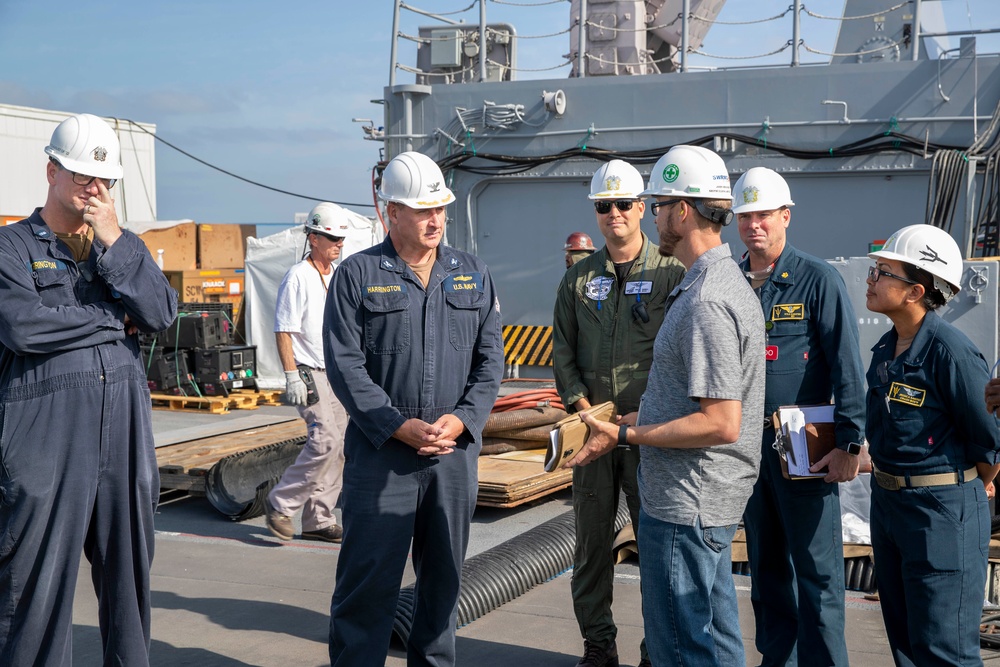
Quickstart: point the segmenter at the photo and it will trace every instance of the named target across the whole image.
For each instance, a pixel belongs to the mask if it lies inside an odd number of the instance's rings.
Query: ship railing
[[[636,72],[653,73],[673,68],[682,73],[691,71],[827,64],[827,61],[802,61],[801,53],[829,58],[850,56],[899,59],[901,48],[913,43],[910,55],[913,61],[920,58],[920,43],[923,38],[935,38],[1000,34],[1000,28],[958,30],[943,32],[920,32],[920,6],[925,0],[901,0],[880,11],[856,16],[828,16],[808,9],[801,0],[795,0],[783,11],[772,16],[743,21],[726,21],[699,15],[691,10],[692,0],[682,0],[682,11],[670,19],[659,19],[656,25],[644,25],[637,28],[601,25],[588,19],[588,0],[578,0],[568,28],[537,35],[515,35],[518,41],[558,38],[577,30],[577,49],[555,64],[537,63],[531,67],[517,66],[491,60],[486,48],[481,48],[473,64],[447,71],[426,71],[399,63],[399,40],[427,45],[440,38],[409,34],[401,30],[402,14],[406,12],[429,18],[443,25],[478,30],[478,44],[485,45],[492,30],[487,21],[487,3],[515,6],[519,9],[543,7],[547,5],[566,4],[571,0],[472,0],[465,6],[450,12],[432,12],[411,5],[401,0],[395,0],[394,7],[390,60],[389,87],[396,86],[397,72],[404,71],[434,83],[475,80],[488,82],[490,69],[503,69],[532,76],[573,65],[571,76],[586,77],[588,61]],[[908,8],[913,12],[912,33],[897,41],[881,40],[870,48],[848,53],[839,53],[807,42],[802,35],[802,16],[819,21],[836,21],[873,20]],[[791,38],[761,53],[735,54],[713,53],[691,45],[689,36],[697,22],[723,26],[739,26],[783,20],[790,14],[792,18]],[[639,49],[637,62],[611,61],[587,50],[587,33],[590,28],[609,32],[645,32],[651,34],[673,26],[680,22],[680,44],[675,53],[666,58],[654,58],[651,51]],[[770,59],[783,52],[790,52],[790,60],[783,64],[736,64],[742,61]],[[718,66],[691,63],[691,56],[725,62]],[[457,20],[455,16],[477,13],[477,20]]]

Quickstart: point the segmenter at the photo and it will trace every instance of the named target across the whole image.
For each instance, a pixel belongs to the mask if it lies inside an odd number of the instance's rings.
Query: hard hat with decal
[[[49,144],[43,151],[66,169],[81,174],[106,179],[122,179],[123,169],[120,162],[120,143],[114,131],[108,123],[96,116],[89,114],[79,114],[70,117],[60,123],[54,130]]]
[[[444,206],[456,200],[451,190],[446,186],[444,177],[438,165],[430,158],[418,152],[408,151],[398,155],[391,160],[384,170],[378,195],[383,201],[399,203],[415,209],[426,209]]]
[[[639,196],[657,196],[702,199],[732,199],[728,169],[721,158],[711,150],[696,146],[679,145],[672,148],[656,162],[652,169],[647,187]]]
[[[326,236],[343,238],[347,237],[351,229],[344,209],[332,203],[323,202],[316,205],[309,214],[304,229],[304,233],[318,233]]]
[[[635,167],[622,160],[614,159],[600,166],[593,175],[591,183],[591,190],[588,198],[592,200],[601,199],[635,199],[639,197],[644,185],[642,176]]]
[[[737,214],[761,211],[768,211],[793,206],[788,185],[784,178],[772,169],[761,167],[753,167],[740,177],[733,188],[733,212]]]
[[[934,287],[948,300],[960,292],[962,275],[964,270],[962,254],[955,240],[943,229],[927,224],[917,224],[902,228],[891,235],[880,250],[868,254],[871,259],[894,259],[914,266],[930,273],[934,279]]]
[[[583,251],[594,252],[596,249],[591,238],[588,234],[581,232],[573,232],[568,236],[564,245],[564,251]]]

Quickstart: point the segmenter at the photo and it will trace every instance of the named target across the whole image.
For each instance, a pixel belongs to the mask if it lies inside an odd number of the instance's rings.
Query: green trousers
[[[612,549],[615,533],[615,522],[622,490],[624,494],[634,531],[638,534],[640,500],[637,479],[639,452],[637,446],[616,449],[588,464],[573,468],[573,502],[576,530],[574,565],[571,588],[575,613],[583,638],[598,646],[607,648],[615,641],[617,630],[612,613],[614,570],[615,564]],[[644,639],[641,645],[641,658],[647,658]]]

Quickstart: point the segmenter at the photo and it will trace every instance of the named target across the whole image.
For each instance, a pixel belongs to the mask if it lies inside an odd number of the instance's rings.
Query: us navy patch
[[[888,395],[888,400],[898,402],[915,407],[921,407],[925,401],[926,395],[926,390],[917,388],[902,383],[892,382]]]
[[[778,304],[772,307],[771,321],[781,321],[804,320],[804,304]]]
[[[479,292],[483,292],[483,277],[481,273],[477,272],[471,272],[473,273],[455,274],[447,276],[443,284],[445,292],[467,292],[472,291]]]
[[[585,294],[590,300],[602,301],[607,299],[614,282],[613,278],[607,277],[597,277],[585,284]]]

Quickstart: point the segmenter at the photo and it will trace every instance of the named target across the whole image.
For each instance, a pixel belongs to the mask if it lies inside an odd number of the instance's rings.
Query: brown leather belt
[[[912,475],[908,477],[892,475],[875,469],[873,464],[873,475],[878,485],[883,489],[891,491],[897,491],[904,488],[931,487],[951,485],[957,484],[961,481],[968,483],[978,476],[976,468],[973,466],[963,472],[960,480],[960,473],[955,472],[924,475]]]

